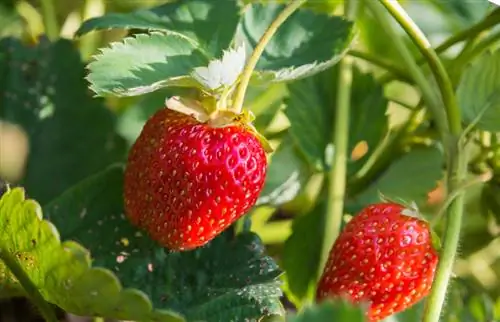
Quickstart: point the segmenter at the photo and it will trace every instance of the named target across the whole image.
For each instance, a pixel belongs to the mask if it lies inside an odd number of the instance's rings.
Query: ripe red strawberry
[[[240,123],[215,128],[207,123],[201,123],[191,116],[165,108],[158,111],[148,120],[130,152],[125,174],[124,195],[126,212],[132,223],[146,230],[155,241],[172,250],[188,250],[204,245],[244,214],[254,205],[263,186],[266,174],[267,162],[265,152],[261,143],[254,133]]]
[[[401,205],[393,203],[379,203],[368,206],[364,209],[347,224],[333,246],[327,263],[317,289],[317,299],[321,300],[328,297],[334,297],[345,296],[355,303],[365,302],[370,304],[367,316],[369,321],[378,321],[407,308],[419,301],[429,293],[438,261],[438,255],[432,244],[432,236],[428,223],[415,217],[406,215],[415,209],[406,209]]]

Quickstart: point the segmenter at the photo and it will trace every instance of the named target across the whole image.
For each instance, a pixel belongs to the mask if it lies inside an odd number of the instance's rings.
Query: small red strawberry
[[[215,119],[203,123],[198,120],[207,115],[202,112],[196,118],[177,111],[172,110],[167,107],[158,111],[148,120],[130,152],[125,174],[124,195],[126,212],[132,223],[146,230],[153,239],[171,250],[188,250],[204,245],[243,215],[254,205],[263,186],[266,174],[267,163],[265,151],[258,135],[236,117],[233,121],[228,122],[226,117],[219,117],[219,123],[228,123],[224,126],[214,125]],[[180,100],[168,101],[179,109]]]
[[[368,206],[364,209],[348,223],[334,244],[317,289],[317,299],[321,300],[328,297],[335,297],[346,296],[355,303],[365,302],[370,304],[367,316],[369,321],[378,321],[407,308],[419,301],[429,293],[438,261],[438,255],[433,246],[430,228],[427,222],[411,215],[416,211],[395,203],[379,203]]]

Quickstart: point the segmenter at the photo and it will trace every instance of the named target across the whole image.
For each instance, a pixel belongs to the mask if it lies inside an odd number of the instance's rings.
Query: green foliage
[[[303,187],[311,175],[310,170],[302,155],[300,155],[290,136],[288,134],[282,141],[279,147],[272,156],[271,162],[268,168],[268,173],[264,187],[257,202],[258,205],[266,204],[276,206],[283,204],[292,200],[302,191]]]
[[[152,320],[174,322],[184,320],[175,314],[168,311],[151,311],[151,304],[144,293],[130,289],[123,289],[115,275],[109,270],[102,268],[91,267],[91,260],[89,252],[79,244],[73,241],[65,241],[61,243],[59,233],[52,223],[42,219],[41,207],[34,200],[25,200],[24,191],[20,188],[14,188],[3,195],[0,201],[0,223],[2,228],[1,241],[1,251],[8,253],[16,258],[18,263],[42,294],[46,301],[53,303],[70,312],[81,315],[91,315],[95,314],[124,319],[141,319],[148,318]],[[0,280],[2,297],[21,296],[24,292],[19,282],[1,262],[0,265]]]
[[[302,312],[288,320],[291,322],[312,322],[335,321],[344,321],[361,322],[365,321],[364,310],[360,307],[356,307],[343,301],[325,301],[325,302],[310,307],[306,307]]]
[[[42,204],[48,202],[77,182],[117,161],[122,161],[125,157],[125,142],[114,130],[116,116],[105,108],[102,101],[94,99],[89,95],[84,77],[84,67],[70,40],[61,40],[52,44],[43,38],[37,46],[24,45],[19,40],[5,39],[0,41],[0,52],[5,54],[0,56],[0,118],[19,125],[28,133],[31,149],[27,165],[26,174],[22,183],[30,196]]]
[[[88,67],[91,72],[88,77],[91,84],[90,88],[99,95],[112,94],[119,96],[133,96],[151,92],[163,87],[177,85],[187,85],[196,86],[193,80],[188,76],[194,68],[208,63],[208,59],[200,50],[195,42],[188,38],[177,33],[163,32],[152,32],[148,34],[139,34],[134,37],[125,38],[123,42],[113,43],[110,48],[103,49],[101,54],[97,55],[92,63]],[[145,51],[149,54],[144,55]]]
[[[427,147],[423,148],[416,148],[404,155],[399,159],[394,161],[388,169],[382,174],[375,181],[360,194],[353,198],[351,206],[358,205],[362,205],[379,201],[380,193],[389,197],[396,197],[406,200],[412,200],[418,203],[426,201],[427,197],[427,193],[437,186],[437,182],[443,177],[443,168],[444,157],[441,150],[436,147]]]
[[[85,244],[91,251],[94,265],[111,270],[119,279],[125,288],[139,289],[145,298],[150,298],[153,306],[158,312],[169,310],[182,314],[190,321],[225,321],[233,319],[257,319],[265,315],[283,314],[279,298],[281,294],[277,278],[281,273],[274,261],[263,253],[264,249],[258,237],[252,233],[243,233],[235,237],[229,232],[223,234],[205,247],[189,252],[169,253],[157,245],[144,233],[132,226],[125,217],[123,207],[123,166],[117,165],[83,181],[46,206],[44,210],[50,220],[60,228],[61,239],[71,238]],[[126,319],[140,319],[141,313],[116,316],[106,311],[103,316]],[[88,307],[88,311],[79,313],[88,314],[94,307]],[[152,304],[138,303],[145,307]]]
[[[495,132],[500,131],[500,49],[493,52],[488,52],[484,54],[472,65],[465,72],[457,90],[457,94],[464,119],[469,124],[475,125],[478,129]]]
[[[287,99],[287,107],[285,111],[291,125],[290,131],[295,140],[310,162],[316,169],[323,170],[328,169],[332,156],[327,154],[327,148],[332,139],[333,133],[334,111],[336,107],[336,94],[338,71],[335,67],[312,77],[291,83],[289,87],[290,95]],[[351,112],[349,138],[349,151],[352,152],[357,143],[364,141],[368,146],[368,153],[358,160],[348,160],[349,173],[353,173],[360,168],[369,157],[373,153],[387,131],[388,122],[385,113],[387,106],[387,101],[384,97],[382,87],[376,83],[372,76],[361,72],[356,67],[354,71],[351,98]]]
[[[236,1],[228,0],[180,0],[171,3],[167,3],[150,9],[142,9],[129,13],[113,13],[87,20],[79,28],[75,35],[80,36],[93,30],[100,30],[112,28],[156,30],[177,33],[187,37],[196,44],[197,48],[213,57],[221,56],[223,49],[228,48],[232,40],[238,20],[238,7]],[[223,25],[219,21],[224,21]]]
[[[306,9],[301,9],[289,18],[279,29],[266,47],[257,65],[256,81],[288,81],[313,75],[324,70],[333,65],[344,55],[354,36],[353,24],[340,17],[329,16],[325,14],[318,14]],[[236,33],[235,40],[237,44],[244,44],[247,52],[251,52],[269,25],[283,9],[284,5],[266,3],[266,5],[260,4],[251,4],[245,11]]]

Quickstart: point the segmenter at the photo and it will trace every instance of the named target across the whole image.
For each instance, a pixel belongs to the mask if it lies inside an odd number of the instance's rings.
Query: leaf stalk
[[[245,95],[251,79],[254,70],[266,46],[278,29],[300,6],[304,4],[307,0],[292,0],[275,19],[269,26],[260,39],[248,60],[240,77],[240,81],[236,89],[234,101],[232,107],[232,111],[239,113],[242,111]]]
[[[45,34],[51,41],[55,41],[59,36],[59,28],[57,20],[56,9],[55,10],[54,0],[41,0],[42,13],[45,29]]]

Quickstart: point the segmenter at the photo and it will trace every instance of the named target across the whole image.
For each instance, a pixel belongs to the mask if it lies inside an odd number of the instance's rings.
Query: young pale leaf
[[[354,322],[365,322],[365,317],[364,310],[360,307],[353,306],[345,301],[339,301],[341,300],[333,301],[330,300],[307,307],[299,313],[288,320],[290,322],[317,322],[336,321],[341,322],[345,321]]]
[[[300,9],[289,18],[278,30],[267,46],[257,65],[257,72],[254,81],[288,81],[313,75],[335,64],[346,52],[354,36],[352,23],[342,18],[316,13],[307,9]],[[249,55],[270,24],[283,9],[284,5],[272,3],[252,4],[247,7],[238,27],[235,38],[236,44],[245,44]]]
[[[143,292],[131,289],[124,289],[117,278],[110,270],[100,267],[90,267],[91,259],[87,250],[75,242],[67,241],[61,243],[58,231],[50,222],[42,219],[42,213],[39,205],[33,200],[26,200],[23,189],[15,188],[6,192],[0,199],[0,225],[2,229],[0,236],[0,251],[8,252],[16,258],[18,263],[39,290],[46,301],[55,304],[68,312],[80,315],[97,315],[121,319],[144,320],[152,320],[166,322],[181,322],[185,320],[177,314],[164,310],[153,311],[149,300]],[[18,296],[24,294],[21,285],[4,264],[0,260],[0,297]]]
[[[26,172],[22,184],[27,190],[30,196],[43,204],[56,197],[66,189],[86,177],[105,168],[112,163],[124,160],[126,156],[125,141],[114,132],[116,119],[112,112],[106,108],[101,100],[93,99],[88,91],[84,78],[85,71],[78,52],[70,41],[60,40],[53,44],[42,38],[37,46],[25,45],[19,40],[5,39],[0,42],[0,51],[3,55],[0,59],[0,118],[19,125],[27,132],[31,148],[29,153]]]
[[[122,42],[113,43],[110,48],[103,49],[101,53],[95,56],[95,60],[88,65],[90,72],[88,79],[90,83],[90,87],[97,95],[112,94],[118,96],[133,96],[148,93],[163,87],[175,85],[180,86],[195,86],[195,82],[189,75],[194,67],[208,64],[208,59],[189,38],[173,33],[154,32],[150,34],[139,34],[134,37],[125,38]]]
[[[92,18],[84,22],[75,34],[79,36],[94,30],[98,30],[114,28],[155,30],[175,32],[188,37],[206,52],[216,57],[222,54],[222,50],[228,48],[232,40],[239,18],[239,9],[236,1],[230,0],[179,0],[174,2],[170,2],[150,9],[143,9],[129,13],[111,13],[100,17]]]
[[[193,251],[176,253],[168,252],[155,243],[143,232],[131,225],[124,215],[123,202],[123,166],[116,165],[83,181],[63,194],[44,208],[51,221],[60,226],[62,239],[70,236],[88,247],[92,253],[94,265],[104,267],[114,272],[125,287],[140,290],[150,298],[155,311],[160,310],[172,310],[185,316],[188,321],[208,321],[206,322],[256,320],[265,315],[283,314],[279,299],[281,295],[278,278],[281,273],[276,264],[270,257],[264,255],[264,247],[256,235],[250,232],[239,234],[236,238],[227,232],[219,236],[206,246]],[[129,315],[128,320],[135,319]]]
[[[463,114],[464,122],[474,125],[479,129],[487,131],[496,132],[500,131],[500,49],[493,52],[487,52],[484,54],[465,71],[457,90],[458,101]]]
[[[332,139],[334,123],[334,113],[336,105],[336,92],[338,76],[338,68],[334,67],[309,78],[293,82],[288,85],[290,95],[286,101],[287,107],[285,112],[291,124],[290,132],[309,161],[313,165],[319,170],[324,170],[328,168],[331,161],[327,153],[327,148]],[[351,155],[358,143],[365,143],[368,150],[362,157],[349,160],[348,169],[350,175],[359,169],[374,151],[383,138],[387,131],[388,121],[385,114],[387,107],[387,101],[384,96],[382,86],[376,83],[372,75],[363,73],[357,68],[353,68],[353,79],[350,106],[349,151]]]
[[[236,81],[243,70],[246,60],[244,45],[237,48],[226,51],[225,50],[222,58],[217,60],[212,60],[207,67],[199,67],[195,68],[192,74],[193,78],[195,79],[206,88],[214,91],[232,86]]]
[[[412,150],[396,161],[371,185],[359,195],[353,198],[350,205],[358,209],[364,205],[375,202],[378,202],[380,193],[386,196],[419,202],[426,201],[428,193],[437,186],[437,182],[442,178],[444,157],[442,151],[435,147],[427,147],[423,148],[417,148]]]
[[[274,153],[271,159],[265,184],[256,205],[266,205],[279,206],[294,199],[302,190],[307,180],[310,176],[311,172],[308,165],[300,154],[291,138],[288,134],[283,140],[278,148]]]

